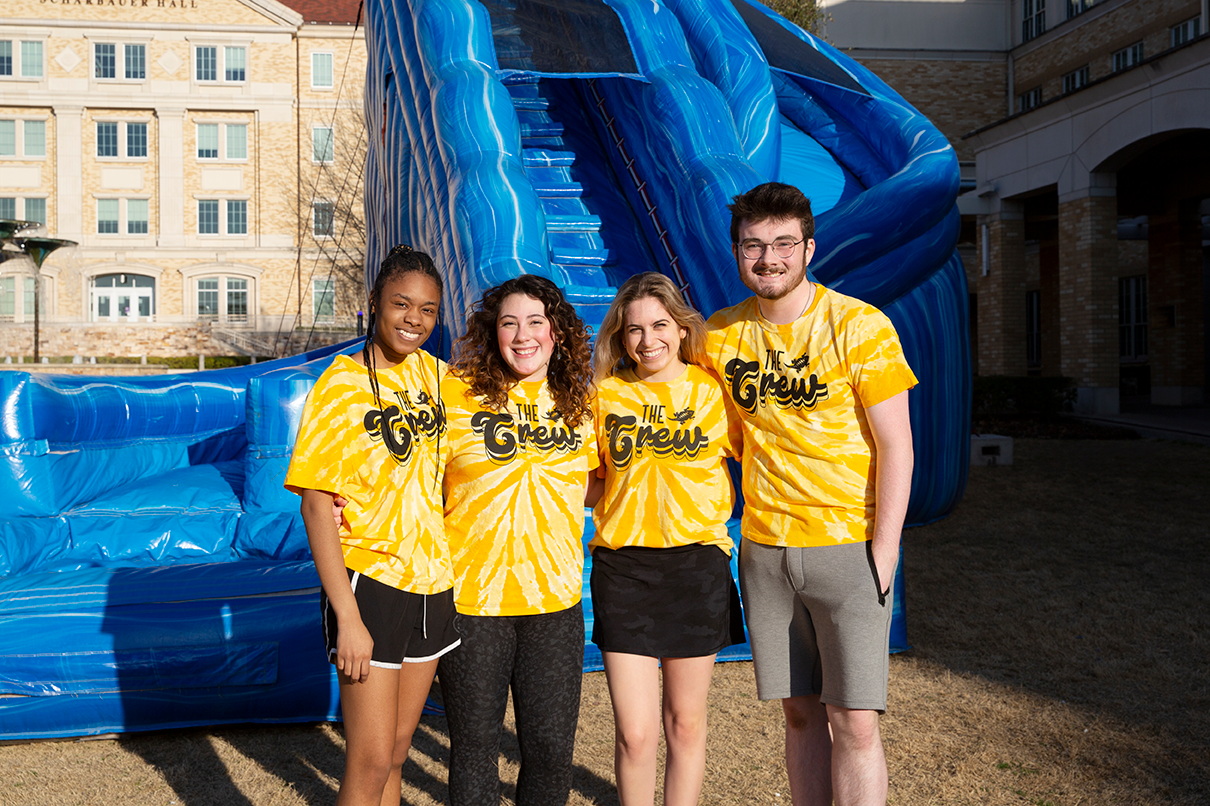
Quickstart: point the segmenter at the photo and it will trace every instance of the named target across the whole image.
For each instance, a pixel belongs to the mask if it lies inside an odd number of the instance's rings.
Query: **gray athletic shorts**
[[[892,592],[881,596],[869,541],[821,547],[789,548],[762,545],[743,538],[739,562],[740,585],[753,656],[759,699],[820,695],[822,703],[847,708],[885,712],[887,695],[889,635],[892,612]]]

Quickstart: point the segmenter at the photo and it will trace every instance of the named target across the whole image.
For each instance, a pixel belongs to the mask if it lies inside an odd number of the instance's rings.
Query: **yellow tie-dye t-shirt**
[[[666,548],[694,544],[716,545],[729,554],[733,543],[725,526],[734,506],[734,494],[725,457],[739,457],[739,422],[728,418],[719,381],[707,370],[690,364],[680,376],[670,382],[643,382],[629,368],[600,382],[594,407],[601,460],[606,469],[604,492],[594,510],[595,535],[589,546]]]
[[[769,545],[804,547],[872,540],[874,520],[875,446],[864,410],[914,386],[917,381],[904,357],[897,334],[888,318],[872,306],[817,285],[811,305],[795,322],[779,326],[762,319],[754,297],[710,317],[707,350],[709,364],[717,372],[741,422],[743,434],[743,535],[756,542]]]
[[[340,354],[319,378],[307,398],[284,485],[296,493],[308,488],[337,494],[347,499],[339,531],[346,567],[394,588],[427,595],[447,590],[453,585],[452,566],[443,527],[441,488],[442,465],[438,451],[438,431],[444,429],[444,415],[439,404],[440,379],[445,373],[445,364],[423,351],[416,351],[394,368],[377,370],[381,410],[375,400],[365,367]]]
[[[506,408],[502,412],[484,408],[478,399],[468,397],[468,384],[451,374],[442,384],[442,398],[448,414],[445,521],[454,567],[457,612],[477,616],[509,616],[556,612],[573,606],[580,600],[583,581],[583,546],[584,493],[588,475],[598,464],[596,439],[590,419],[571,429],[556,411],[546,382],[518,383],[510,391]]]

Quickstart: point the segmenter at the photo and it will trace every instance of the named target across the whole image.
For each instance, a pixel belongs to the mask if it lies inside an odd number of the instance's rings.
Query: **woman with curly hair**
[[[553,282],[528,273],[488,290],[472,310],[441,395],[448,415],[445,521],[454,566],[458,630],[464,639],[462,649],[443,658],[439,670],[451,741],[449,789],[453,806],[479,806],[500,802],[498,755],[508,693],[512,691],[521,759],[515,802],[520,806],[561,806],[568,798],[580,695],[584,640],[581,594],[583,567],[582,531],[586,484],[599,459],[591,415],[591,374],[588,330]]]
[[[301,512],[321,586],[320,604],[328,657],[337,670],[347,745],[345,772],[336,798],[339,805],[399,803],[402,768],[440,657],[459,645],[454,627],[453,574],[443,524],[441,485],[444,420],[438,396],[445,365],[421,347],[437,324],[443,282],[429,255],[399,245],[384,259],[369,298],[369,322],[362,351],[355,356],[338,355],[308,394],[285,483],[301,497]],[[344,507],[333,521],[333,499]]]
[[[593,358],[597,376],[596,425],[605,488],[595,508],[591,585],[594,619],[592,640],[601,648],[615,719],[615,772],[621,805],[653,804],[656,784],[657,750],[662,720],[667,747],[663,803],[682,806],[698,803],[705,769],[707,696],[716,653],[724,647],[745,641],[739,599],[730,570],[731,539],[725,526],[735,500],[725,459],[740,455],[739,421],[726,415],[725,396],[716,377],[700,366],[707,331],[704,320],[683,299],[671,280],[655,272],[632,276],[620,288],[602,324]]]

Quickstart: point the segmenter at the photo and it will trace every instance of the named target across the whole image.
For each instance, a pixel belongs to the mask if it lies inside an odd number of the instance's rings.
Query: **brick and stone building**
[[[352,158],[364,136],[360,89],[365,74],[365,47],[355,2],[346,0],[7,0],[0,9],[0,217],[40,221],[51,236],[77,241],[80,246],[56,251],[43,266],[40,302],[42,355],[115,356],[286,352],[348,336],[362,293],[360,276],[329,258],[338,242],[345,262],[359,261],[362,244],[341,213],[360,208],[361,169]],[[0,266],[0,357],[32,354],[33,266],[10,252]]]
[[[1141,400],[1164,405],[1195,405],[1207,402],[1207,310],[1210,305],[1210,47],[1208,0],[839,0],[824,0],[827,38],[878,73],[938,125],[956,148],[963,171],[963,233],[961,243],[972,299],[975,371],[982,374],[1068,376],[1075,380],[1080,411],[1112,413]]]

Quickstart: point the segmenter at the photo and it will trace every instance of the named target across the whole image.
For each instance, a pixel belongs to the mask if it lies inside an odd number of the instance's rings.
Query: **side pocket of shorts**
[[[865,541],[865,550],[879,604],[880,606],[885,607],[887,598],[890,592],[891,584],[889,583],[884,590],[882,582],[879,577],[877,566],[872,553],[872,541]]]

